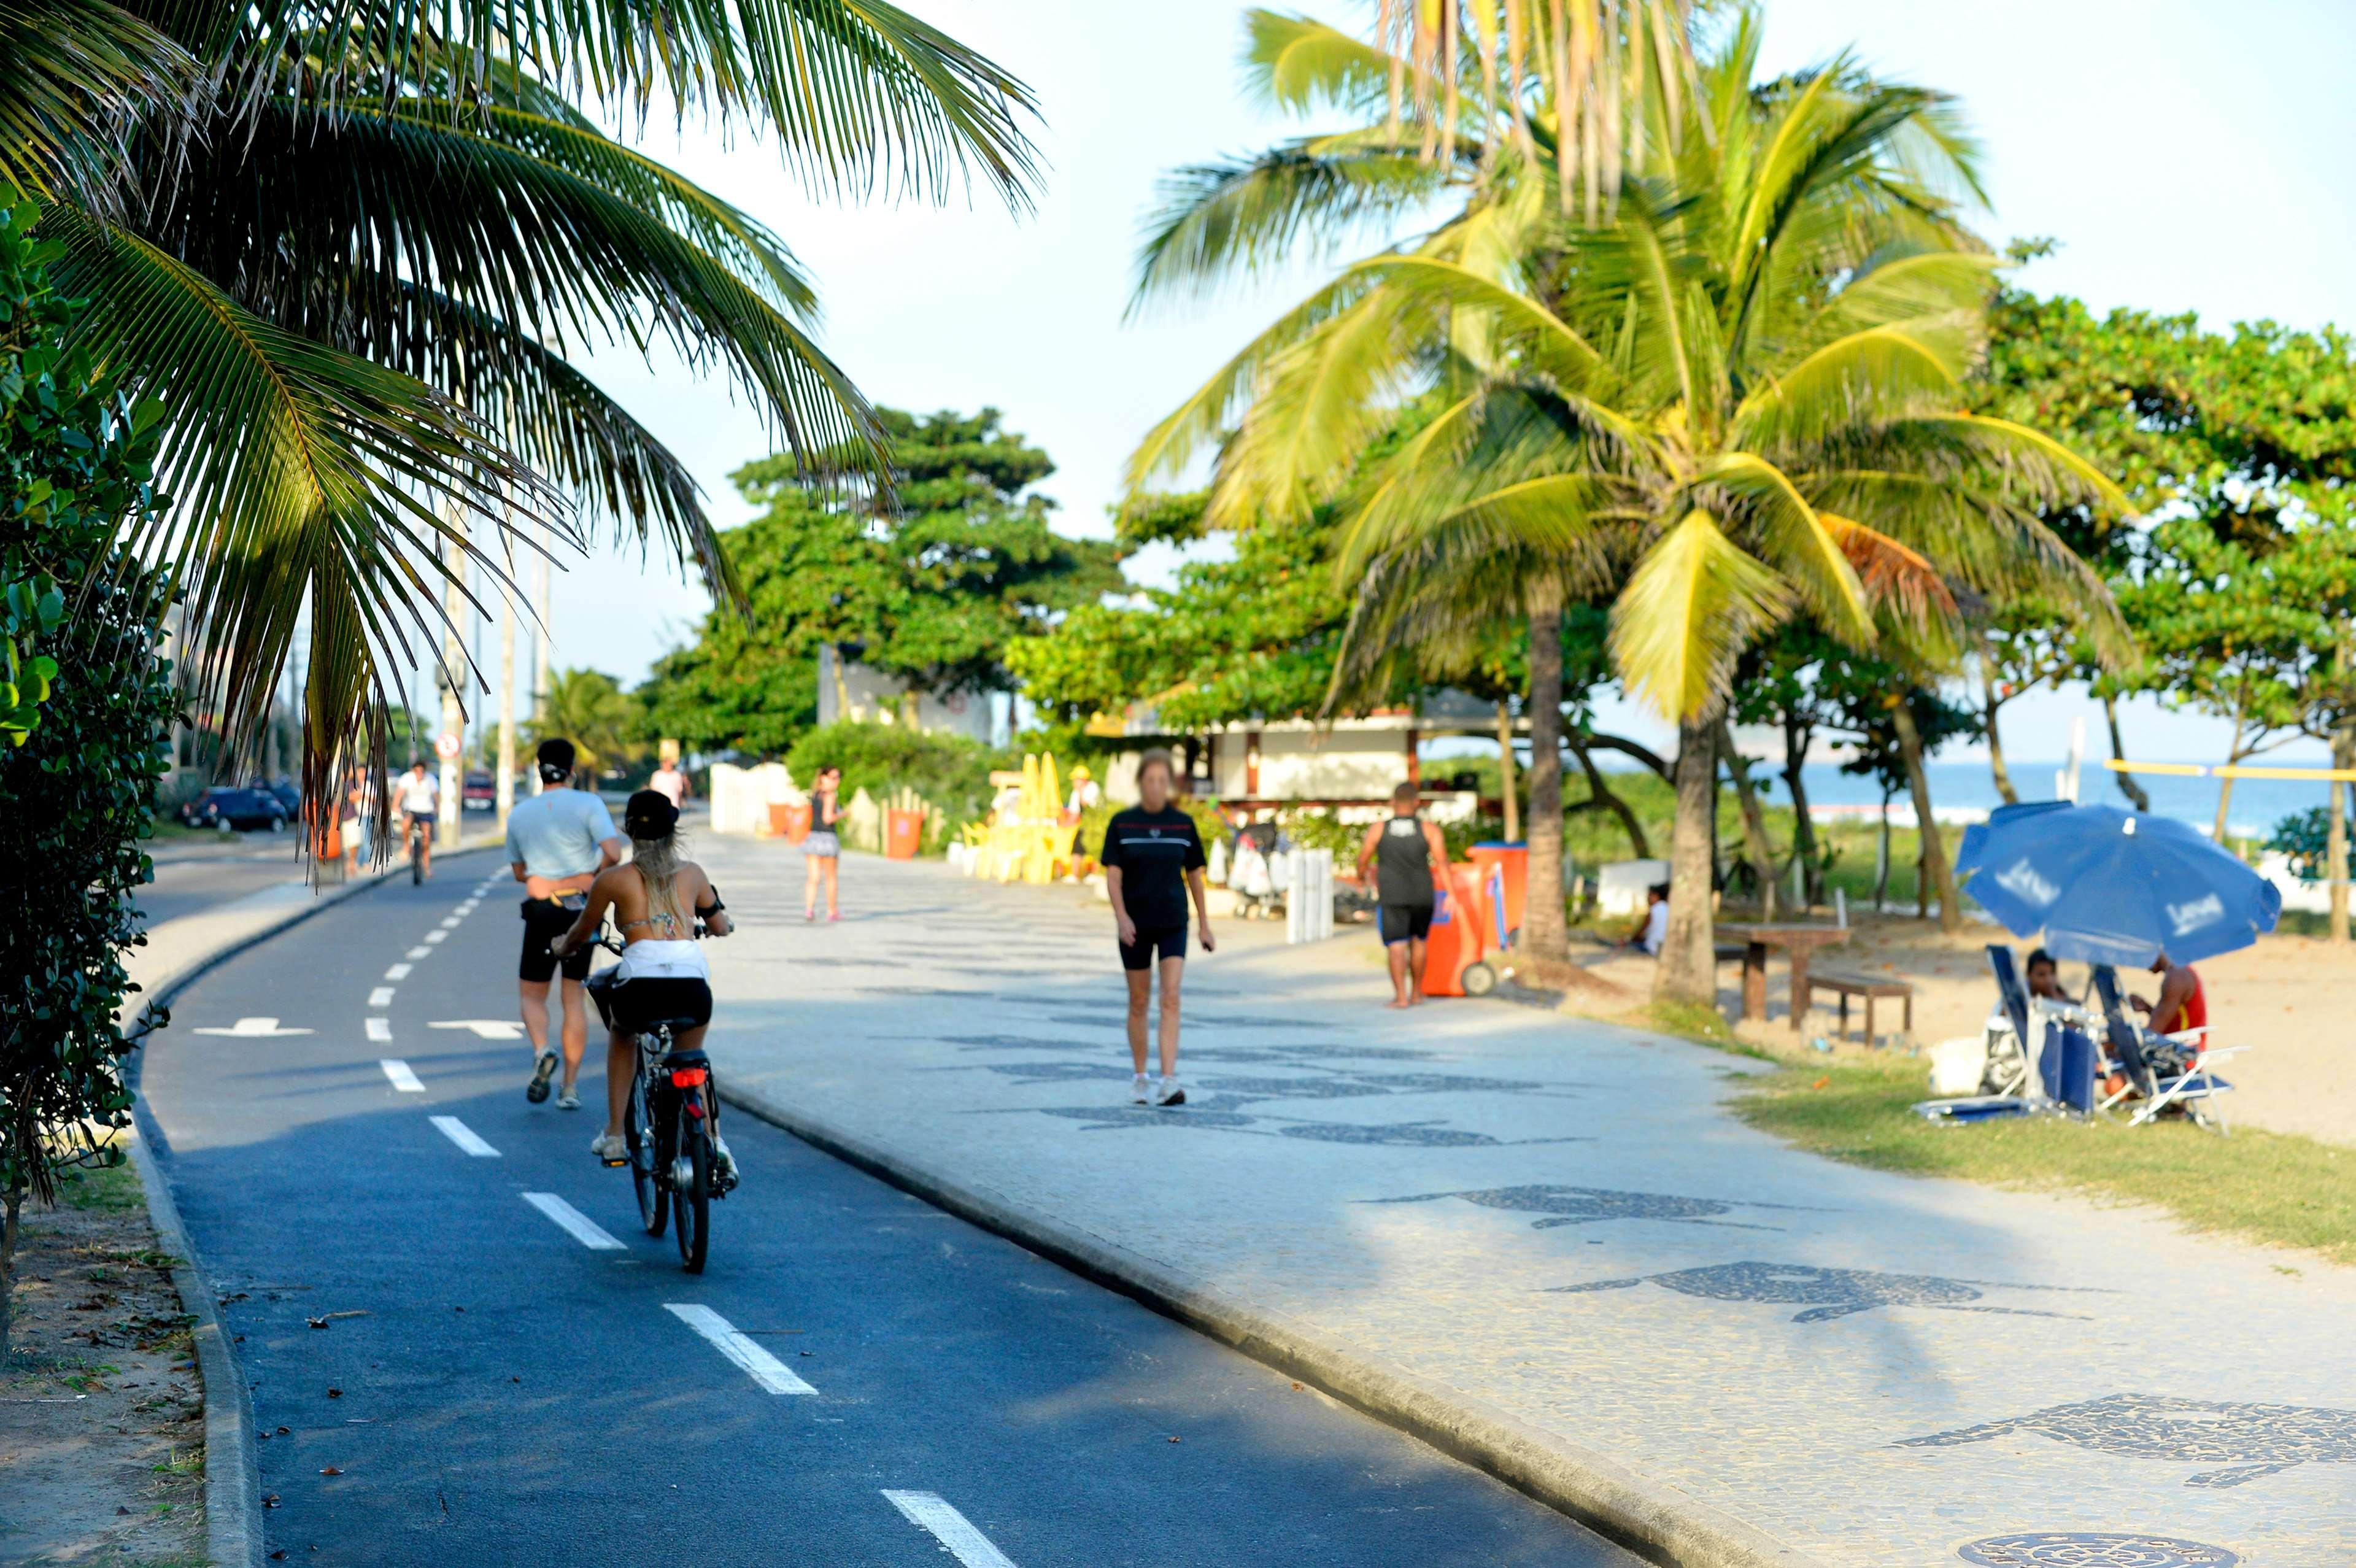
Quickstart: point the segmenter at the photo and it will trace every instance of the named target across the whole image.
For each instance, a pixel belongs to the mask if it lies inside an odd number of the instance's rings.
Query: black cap
[[[626,803],[623,826],[626,834],[633,839],[652,840],[669,836],[676,827],[680,813],[669,797],[658,790],[645,789],[634,793]]]
[[[576,758],[576,747],[568,740],[559,736],[541,742],[537,749],[538,770],[542,781],[549,783],[561,783],[571,777]]]

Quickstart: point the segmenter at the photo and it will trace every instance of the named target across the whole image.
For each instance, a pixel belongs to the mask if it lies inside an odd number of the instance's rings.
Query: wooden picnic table
[[[1723,935],[1744,944],[1740,1019],[1764,1018],[1766,1012],[1766,965],[1769,948],[1780,948],[1787,953],[1790,969],[1790,1028],[1798,1031],[1808,1007],[1808,976],[1811,956],[1816,948],[1846,943],[1851,932],[1832,924],[1721,924],[1717,929]]]

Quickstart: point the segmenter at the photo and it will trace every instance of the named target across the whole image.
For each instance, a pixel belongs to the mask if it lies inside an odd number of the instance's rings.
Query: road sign
[[[454,760],[459,757],[462,747],[461,738],[455,733],[444,733],[438,737],[436,744],[436,755],[444,760]]]

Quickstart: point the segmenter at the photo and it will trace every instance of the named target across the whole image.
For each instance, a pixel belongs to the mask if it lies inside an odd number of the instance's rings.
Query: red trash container
[[[799,804],[788,804],[784,807],[783,824],[783,836],[791,843],[798,844],[806,839],[811,830],[812,807],[806,801]]]
[[[1489,946],[1496,950],[1515,944],[1524,921],[1527,869],[1527,845],[1520,843],[1487,842],[1472,845],[1468,854],[1491,916],[1483,932]]]
[[[889,859],[906,860],[916,857],[921,843],[924,821],[923,812],[893,809],[886,812],[886,854]]]
[[[1445,879],[1435,876],[1435,909],[1429,938],[1423,991],[1427,996],[1483,996],[1494,988],[1498,975],[1485,961],[1486,945],[1484,933],[1492,919],[1479,889],[1478,868],[1471,865],[1450,865]]]

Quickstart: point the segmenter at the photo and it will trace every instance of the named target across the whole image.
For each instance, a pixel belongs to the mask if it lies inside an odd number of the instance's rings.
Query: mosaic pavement
[[[2356,1272],[2181,1234],[2157,1215],[1863,1171],[1792,1152],[1718,1109],[1744,1059],[1525,1008],[1462,1001],[1392,1014],[1365,934],[1287,950],[1279,926],[1222,922],[1222,951],[1188,964],[1183,1111],[1132,1107],[1108,911],[1074,890],[980,886],[930,865],[847,860],[842,925],[801,923],[799,856],[781,845],[706,841],[700,847],[747,931],[712,950],[720,1004],[711,1044],[725,1072],[934,1171],[1087,1230],[1676,1487],[1838,1568],[1964,1563],[2000,1568],[2335,1568],[2356,1563]]]

